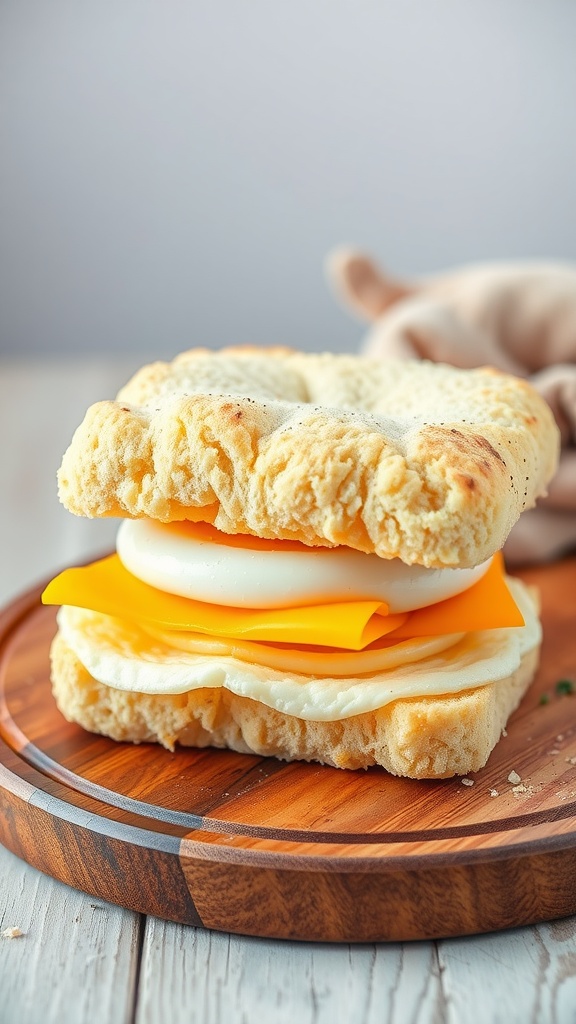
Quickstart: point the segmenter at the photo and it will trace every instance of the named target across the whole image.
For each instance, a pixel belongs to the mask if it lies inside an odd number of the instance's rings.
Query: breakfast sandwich
[[[557,463],[558,432],[548,406],[526,382],[490,369],[462,370],[432,363],[373,360],[354,356],[240,348],[212,352],[201,348],[141,369],[113,400],[92,405],[75,435],[59,470],[60,501],[77,516],[122,518],[115,553],[90,565],[66,570],[46,588],[43,602],[61,606],[51,656],[54,697],[64,716],[87,729],[123,741],[220,747],[290,760],[305,759],[351,769],[380,765],[398,776],[438,779],[482,768],[534,675],[542,636],[533,592],[505,575],[500,550],[519,515],[543,493]]]

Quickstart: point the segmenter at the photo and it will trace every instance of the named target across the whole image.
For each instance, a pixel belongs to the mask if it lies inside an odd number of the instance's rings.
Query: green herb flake
[[[539,704],[541,705],[545,705],[549,703],[550,701],[550,697],[548,693],[544,692],[545,693],[542,693],[539,700]]]
[[[575,689],[575,685],[571,680],[567,679],[560,679],[556,684],[555,690],[558,695],[570,695],[574,693]]]

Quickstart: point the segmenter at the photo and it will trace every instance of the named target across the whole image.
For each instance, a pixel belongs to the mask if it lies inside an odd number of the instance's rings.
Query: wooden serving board
[[[34,866],[75,887],[134,910],[185,923],[251,935],[325,941],[360,941],[420,939],[484,932],[576,913],[576,697],[556,694],[557,681],[576,677],[576,559],[521,574],[541,589],[545,635],[541,671],[486,766],[467,787],[460,779],[421,782],[395,778],[383,770],[345,771],[312,764],[283,762],[225,751],[180,749],[174,755],[155,745],[117,744],[66,722],[55,707],[50,691],[48,653],[55,627],[55,612],[39,605],[40,587],[16,601],[0,615],[0,842]],[[519,790],[507,779],[512,771],[522,777]]]

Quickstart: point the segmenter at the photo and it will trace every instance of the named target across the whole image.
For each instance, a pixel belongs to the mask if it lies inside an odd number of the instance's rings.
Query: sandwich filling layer
[[[320,556],[300,543],[221,535],[208,524],[162,525],[145,522],[122,525],[117,554],[82,568],[66,570],[49,585],[42,600],[62,605],[57,619],[63,641],[93,678],[106,687],[138,694],[181,694],[204,688],[223,688],[285,714],[314,721],[336,721],[375,710],[400,698],[453,694],[511,677],[526,653],[538,646],[542,634],[531,596],[522,583],[505,578],[500,554],[473,571],[438,570],[409,566],[342,548],[322,549]],[[277,607],[284,582],[282,566],[292,567],[287,606]],[[245,592],[262,607],[235,607],[235,596]],[[293,604],[295,597],[311,599],[314,594],[326,603]],[[218,604],[207,601],[206,590],[224,600]],[[264,576],[266,595],[258,590],[258,578]],[[211,579],[219,589],[210,591]]]
[[[245,661],[227,654],[209,655],[186,652],[154,639],[137,624],[79,608],[63,607],[57,616],[62,638],[94,679],[109,687],[146,694],[176,694],[203,688],[223,687],[240,696],[248,697],[280,712],[307,720],[336,721],[377,709],[401,698],[454,694],[508,678],[517,670],[524,655],[540,643],[541,628],[529,591],[519,581],[510,580],[509,585],[525,621],[525,626],[468,632],[463,636],[444,637],[450,642],[439,651],[429,650],[423,657],[361,675],[337,676],[280,670]]]

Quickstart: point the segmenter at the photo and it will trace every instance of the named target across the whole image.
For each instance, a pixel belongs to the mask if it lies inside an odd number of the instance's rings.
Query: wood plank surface
[[[275,942],[185,928],[149,918],[143,950],[140,991],[136,1024],[154,1024],[170,1016],[172,1024],[244,1024],[259,1020],[276,1024],[333,1024],[337,1022],[356,1024],[436,1024],[444,1018],[444,1000],[436,951],[433,944],[417,943],[389,946],[357,946]],[[186,996],[186,978],[198,978],[193,1006]],[[249,1006],[244,1000],[250,991]]]
[[[456,1024],[475,1024],[480,1019],[500,1024],[519,1021],[523,1024],[567,1024],[576,1020],[576,920],[572,918],[500,935],[487,935],[472,939],[446,940],[439,945],[439,962],[442,973],[444,995],[449,1009],[448,1019]]]
[[[30,868],[4,849],[0,863],[0,933],[15,926],[24,934],[16,938],[0,938],[0,1021],[4,1024],[73,1024],[100,1021],[110,1024],[124,1024],[130,1017],[135,999],[144,918],[99,899],[94,900]]]
[[[47,878],[0,847],[0,909],[4,926],[17,924],[28,933],[24,939],[0,940],[0,987],[5,1024],[53,1024],[48,993],[62,1014],[63,1024],[91,1024],[106,1017],[88,1011],[114,994],[126,1021],[192,1021],[281,1023],[287,1020],[319,1020],[325,1005],[331,1006],[333,1024],[360,1024],[365,1020],[402,1024],[494,1024],[574,1024],[576,972],[576,917],[550,924],[470,938],[420,943],[340,947],[235,937],[148,919],[138,991],[134,993],[134,964],[122,953],[113,980],[107,972],[85,976],[85,964],[74,960],[74,942],[86,943],[95,900]],[[116,524],[94,523],[68,516],[55,500],[54,473],[69,437],[89,402],[115,393],[131,367],[125,360],[0,362],[0,475],[3,490],[0,505],[0,604],[55,570],[110,547]],[[131,936],[133,913],[111,906],[121,937]],[[48,933],[35,927],[36,915],[54,922]],[[97,951],[97,943],[82,946],[86,959]],[[426,992],[419,1005],[413,991]]]

